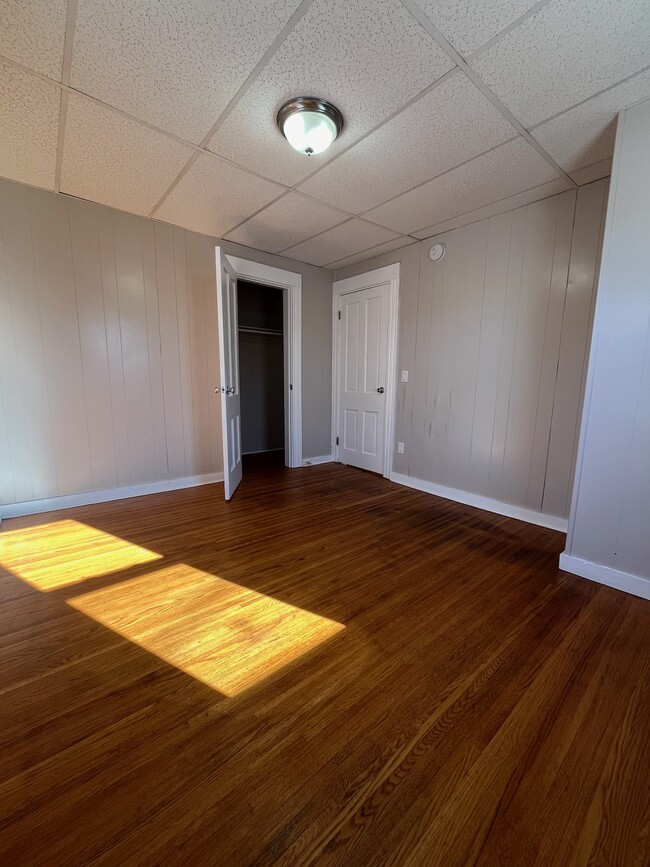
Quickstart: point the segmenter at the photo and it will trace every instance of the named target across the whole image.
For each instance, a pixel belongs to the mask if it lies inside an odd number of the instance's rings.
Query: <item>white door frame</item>
[[[365,289],[372,288],[388,282],[390,286],[389,293],[389,311],[387,361],[387,379],[386,388],[388,396],[385,418],[383,476],[389,478],[392,470],[397,387],[398,383],[397,370],[398,317],[399,303],[400,263],[387,266],[334,282],[333,287],[332,342],[332,421],[331,442],[333,461],[339,461],[339,448],[336,444],[338,421],[338,382],[339,368],[338,359],[340,335],[338,326],[338,314],[340,310],[340,296]]]
[[[289,467],[301,467],[303,463],[302,430],[302,275],[224,253],[237,277],[243,279],[286,290],[287,312],[285,348],[286,370],[288,374],[285,378],[285,417],[288,422],[288,453],[284,459]]]

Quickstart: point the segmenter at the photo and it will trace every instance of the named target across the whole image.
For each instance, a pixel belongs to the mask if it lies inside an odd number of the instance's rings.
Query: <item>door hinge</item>
[[[336,440],[336,445],[339,445],[339,438],[337,435]]]
[[[341,320],[341,312],[339,309],[338,314],[338,319]]]

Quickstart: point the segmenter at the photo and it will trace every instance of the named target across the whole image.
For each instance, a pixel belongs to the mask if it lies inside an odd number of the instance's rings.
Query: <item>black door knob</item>
[[[377,392],[381,394],[385,393],[384,392],[384,387],[379,387],[378,389],[377,387]]]

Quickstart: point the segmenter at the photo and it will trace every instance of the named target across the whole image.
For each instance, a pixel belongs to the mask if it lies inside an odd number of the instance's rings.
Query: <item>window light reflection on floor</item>
[[[83,581],[161,559],[161,555],[95,528],[74,520],[61,520],[0,533],[0,565],[36,589],[46,592],[77,584]]]
[[[233,696],[266,677],[338,633],[346,627],[339,623],[183,564],[162,567],[144,575],[68,599],[69,605],[174,666],[227,696]]]

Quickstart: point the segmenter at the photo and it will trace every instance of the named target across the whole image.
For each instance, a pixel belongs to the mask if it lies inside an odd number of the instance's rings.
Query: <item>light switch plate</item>
[[[398,442],[397,449],[398,453],[400,454],[404,454],[404,443],[402,442]]]
[[[401,381],[404,383],[408,382],[408,370],[402,370],[401,375]]]

